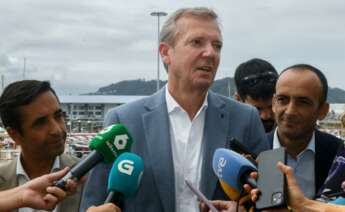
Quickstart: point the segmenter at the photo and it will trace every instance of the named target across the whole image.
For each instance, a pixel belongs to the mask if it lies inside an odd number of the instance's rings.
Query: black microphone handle
[[[102,154],[95,150],[93,150],[84,158],[74,166],[72,168],[70,171],[75,178],[79,179],[83,176],[91,169],[96,166],[96,164],[102,161],[103,161],[104,158]]]
[[[116,191],[110,191],[107,196],[106,200],[105,200],[104,204],[109,203],[113,203],[119,207],[122,208],[124,199],[124,195],[120,192]]]
[[[248,147],[243,144],[235,138],[231,138],[229,142],[230,149],[242,155],[244,154],[246,155],[250,155],[254,160],[254,162],[257,157],[257,156],[254,152],[250,151]],[[257,165],[255,161],[254,165]],[[252,160],[251,162],[253,162]]]
[[[56,182],[55,185],[56,186],[66,191],[67,190],[66,186],[67,182],[68,179],[77,180],[78,180],[83,176],[98,163],[102,161],[103,161],[103,155],[98,152],[94,150],[93,150],[83,159],[73,166],[71,170],[61,179]]]

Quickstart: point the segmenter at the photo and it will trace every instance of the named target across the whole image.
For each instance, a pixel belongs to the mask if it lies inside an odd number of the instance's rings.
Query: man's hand
[[[236,208],[238,203],[234,201],[230,201],[216,200],[211,201],[211,202],[215,208],[221,212],[236,212]],[[200,212],[210,212],[209,208],[207,206],[204,202],[201,202],[200,205]],[[243,206],[239,206],[239,212],[244,212],[246,211],[244,207]]]
[[[288,194],[289,204],[296,210],[300,210],[305,202],[306,200],[303,193],[298,186],[296,179],[294,175],[293,170],[291,167],[287,166],[280,162],[278,162],[277,166],[280,171],[285,174],[287,178],[288,190]]]
[[[37,209],[51,210],[55,208],[55,206],[67,196],[75,193],[77,188],[77,183],[71,180],[67,181],[67,192],[57,187],[53,186],[54,182],[61,178],[68,172],[69,168],[64,168],[64,169],[54,173],[44,175],[40,177],[34,179],[30,181],[19,187],[20,191],[20,203],[21,207],[29,207]]]
[[[111,203],[109,203],[99,206],[92,206],[85,212],[121,212],[121,210],[115,205]]]

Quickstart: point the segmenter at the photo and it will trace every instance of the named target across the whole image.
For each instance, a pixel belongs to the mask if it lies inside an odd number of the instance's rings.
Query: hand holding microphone
[[[68,196],[74,194],[72,193],[66,192],[57,187],[51,186],[53,182],[59,179],[66,174],[69,168],[65,167],[64,169],[54,173],[46,174],[31,180],[20,186],[0,192],[0,211],[11,211],[18,208],[27,207],[44,210],[53,210],[58,203],[62,201]],[[71,191],[76,191],[77,184],[69,181],[67,185]]]
[[[251,199],[249,195],[242,196],[243,194],[242,189],[243,185],[247,183],[256,188],[256,181],[249,176],[252,172],[257,170],[253,163],[243,156],[229,149],[220,148],[215,151],[212,164],[214,172],[219,179],[220,184],[226,194],[230,199],[234,201],[238,201],[241,206]],[[238,203],[225,201],[220,201],[216,204],[219,204],[219,207],[224,207],[231,208]]]
[[[112,162],[121,154],[130,150],[133,141],[127,129],[121,124],[115,124],[108,127],[103,130],[90,141],[89,148],[92,150],[90,154],[85,157],[84,159],[79,162],[60,180],[54,185],[65,190],[66,190],[66,183],[68,179],[79,180],[83,176],[91,169],[99,163],[101,162],[108,163]]]

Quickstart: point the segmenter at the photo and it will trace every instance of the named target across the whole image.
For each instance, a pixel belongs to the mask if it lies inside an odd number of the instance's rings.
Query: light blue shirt
[[[306,148],[298,154],[296,159],[291,156],[287,153],[287,165],[293,168],[296,179],[299,186],[303,192],[306,197],[312,199],[315,197],[315,131],[313,134]],[[277,128],[274,134],[273,145],[273,149],[277,148],[282,147],[277,134]]]

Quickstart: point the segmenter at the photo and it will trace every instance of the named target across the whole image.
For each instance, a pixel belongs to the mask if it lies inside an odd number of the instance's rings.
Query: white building
[[[339,115],[344,113],[345,111],[345,104],[341,103],[332,103],[331,105],[330,103],[330,108],[329,112],[335,113],[335,114]]]
[[[59,99],[61,103],[63,111],[66,113],[66,122],[70,132],[81,132],[86,131],[91,132],[99,130],[102,126],[105,114],[109,111],[108,110],[114,107],[140,99],[146,96],[124,96],[106,95],[108,96],[100,95],[82,95],[68,96],[58,95]]]

